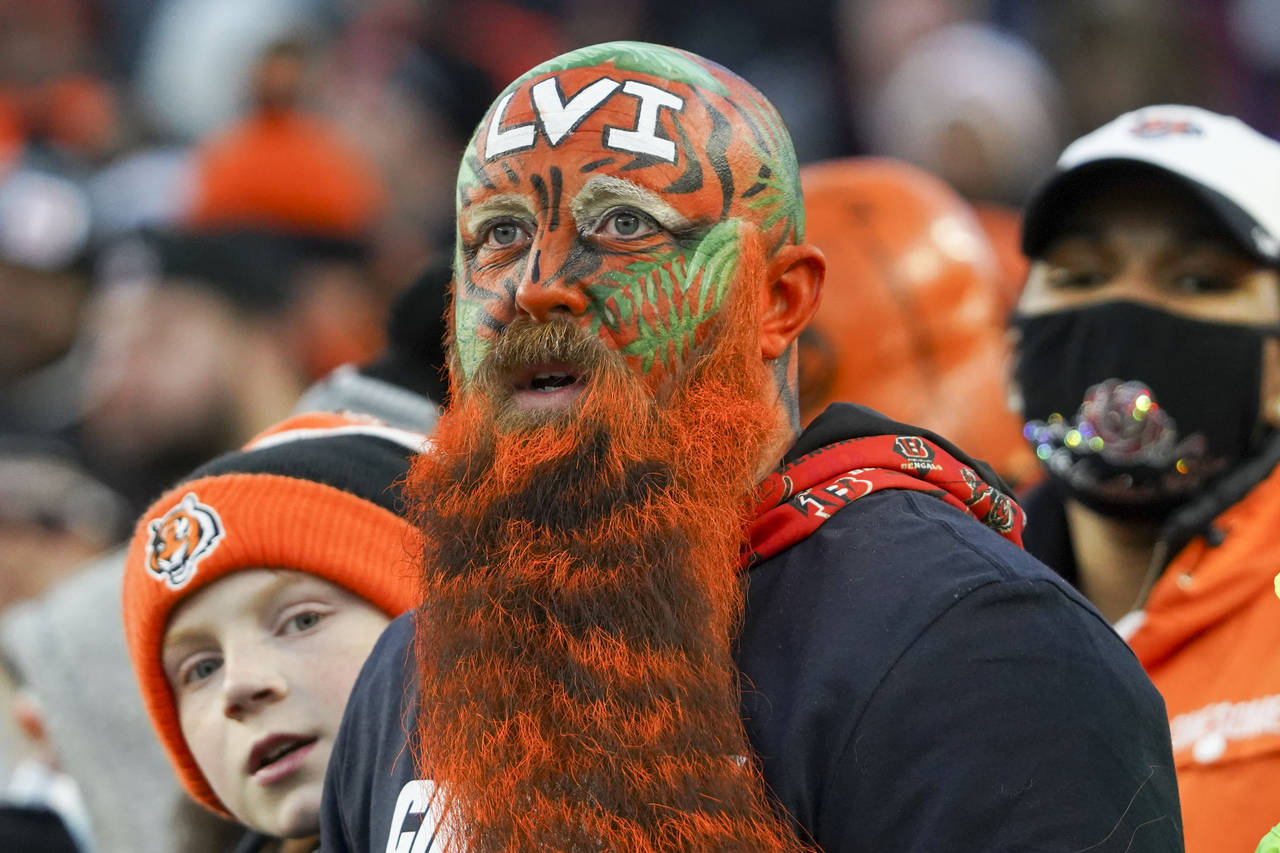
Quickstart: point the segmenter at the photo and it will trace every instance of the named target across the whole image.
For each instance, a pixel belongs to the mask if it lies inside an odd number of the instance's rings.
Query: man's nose
[[[560,268],[564,262],[543,249],[534,249],[515,292],[515,304],[519,313],[527,315],[536,322],[543,323],[558,315],[580,316],[587,310],[589,300],[578,277]]]
[[[1112,300],[1123,300],[1147,305],[1158,308],[1164,307],[1165,303],[1169,296],[1158,280],[1159,273],[1144,261],[1133,261],[1114,271],[1110,278],[1100,287],[1094,289],[1093,294],[1095,301]]]

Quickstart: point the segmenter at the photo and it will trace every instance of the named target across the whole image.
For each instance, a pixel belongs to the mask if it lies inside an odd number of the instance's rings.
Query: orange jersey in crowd
[[[1280,603],[1273,593],[1273,579],[1280,569],[1280,470],[1274,470],[1240,500],[1217,516],[1208,532],[1184,546],[1157,581],[1143,612],[1130,616],[1137,627],[1118,624],[1163,697],[1169,713],[1188,853],[1249,852],[1280,818]]]

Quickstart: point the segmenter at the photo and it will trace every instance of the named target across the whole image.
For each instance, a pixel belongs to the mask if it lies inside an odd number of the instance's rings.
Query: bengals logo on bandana
[[[197,563],[211,552],[224,536],[221,520],[212,508],[199,502],[195,494],[189,492],[171,509],[161,517],[149,522],[150,539],[147,550],[147,565],[157,581],[162,581],[176,589],[187,583],[195,573]]]

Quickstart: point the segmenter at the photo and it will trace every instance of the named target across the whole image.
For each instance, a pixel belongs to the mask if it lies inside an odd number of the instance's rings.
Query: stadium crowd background
[[[1128,110],[1155,103],[1187,103],[1238,116],[1270,136],[1280,134],[1280,6],[1265,0],[1076,0],[809,0],[784,4],[755,0],[240,0],[0,0],[0,609],[35,597],[123,540],[138,511],[186,469],[287,415],[305,389],[343,365],[367,363],[386,351],[386,317],[416,349],[421,375],[406,382],[439,402],[440,294],[422,294],[420,275],[449,261],[456,162],[474,125],[501,86],[528,67],[575,46],[622,38],[674,44],[723,63],[756,85],[781,109],[803,165],[868,154],[912,162],[968,204],[991,242],[990,309],[963,314],[978,334],[999,339],[1025,268],[1017,248],[1018,207],[1067,142]],[[908,420],[945,407],[939,388],[894,374],[879,357],[867,360]],[[0,755],[0,787],[21,789],[18,755]],[[1034,465],[1013,454],[996,465],[1015,482],[1032,477]],[[997,359],[980,367],[990,389],[1003,383]],[[853,305],[861,283],[828,289]],[[832,258],[841,250],[839,222],[827,248]],[[917,307],[922,326],[935,308],[925,299]],[[892,227],[928,231],[927,221]]]

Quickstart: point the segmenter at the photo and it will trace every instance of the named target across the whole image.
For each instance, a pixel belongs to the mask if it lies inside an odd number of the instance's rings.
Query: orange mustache
[[[803,849],[769,802],[739,716],[739,693],[731,646],[742,604],[741,580],[735,569],[744,533],[746,505],[761,449],[776,423],[762,402],[772,381],[760,363],[754,299],[741,298],[726,309],[726,323],[667,400],[658,402],[616,356],[575,326],[509,326],[510,339],[440,422],[434,452],[419,459],[409,479],[425,541],[418,652],[422,697],[415,759],[449,796],[448,832],[467,853],[534,851],[787,851]],[[519,363],[570,360],[583,366],[589,381],[572,418],[516,427],[499,422],[505,376]]]

